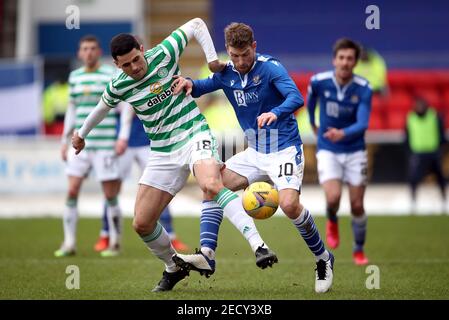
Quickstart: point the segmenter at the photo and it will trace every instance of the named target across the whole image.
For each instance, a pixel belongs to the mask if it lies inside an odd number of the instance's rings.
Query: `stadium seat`
[[[438,87],[439,79],[440,79],[438,75],[435,71],[415,71],[414,73],[413,71],[413,75],[411,78],[411,84],[412,86],[415,90],[419,88],[432,88],[436,89]]]
[[[407,112],[403,110],[390,110],[387,115],[387,129],[394,130],[404,130],[405,128],[406,121],[407,117]]]
[[[442,107],[441,111],[443,111],[447,113],[449,113],[449,87],[443,92],[442,97]]]
[[[385,104],[385,108],[387,113],[394,112],[392,111],[398,110],[404,112],[405,112],[411,109],[413,104],[413,100],[411,95],[408,91],[404,90],[396,90],[394,91],[392,90]]]
[[[402,71],[395,70],[397,71],[389,71],[387,77],[388,82],[390,89],[390,90],[394,91],[399,90],[409,90],[409,89],[412,85],[412,81],[413,77],[411,73],[412,72],[405,71],[400,70]]]
[[[373,108],[370,115],[369,125],[368,130],[382,130],[386,129],[385,126],[385,122],[383,118],[384,113],[379,111],[379,109],[377,109]]]
[[[384,109],[385,107],[386,99],[375,94],[375,95],[372,96],[372,110],[379,110],[379,111]]]

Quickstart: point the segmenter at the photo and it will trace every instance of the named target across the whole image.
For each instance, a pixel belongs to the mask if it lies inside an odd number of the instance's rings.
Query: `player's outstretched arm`
[[[91,112],[86,119],[83,124],[79,131],[75,131],[72,137],[72,144],[75,149],[77,155],[83,149],[85,144],[84,140],[88,133],[105,118],[110,110],[110,107],[101,99],[95,108]]]
[[[62,135],[61,140],[61,156],[64,162],[67,160],[67,144],[69,139],[73,132],[75,126],[76,118],[76,113],[75,106],[73,103],[69,103],[69,105],[65,114],[64,121],[64,126]]]
[[[201,18],[195,18],[182,25],[180,28],[185,34],[188,40],[195,38],[200,45],[202,49],[205,54],[208,65],[211,72],[218,72],[222,71],[225,66],[225,63],[219,61],[214,45],[206,24]]]
[[[186,95],[192,95],[192,97],[197,98],[203,95],[220,89],[220,85],[216,78],[215,74],[214,76],[199,80],[193,80],[189,78],[185,78],[177,75],[173,77],[175,79],[173,83],[174,89],[173,94],[178,94],[184,90],[186,91]]]

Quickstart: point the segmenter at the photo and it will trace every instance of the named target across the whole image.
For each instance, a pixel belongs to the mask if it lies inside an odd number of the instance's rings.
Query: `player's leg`
[[[217,244],[217,237],[219,228],[222,221],[222,212],[209,207],[206,211],[206,216],[201,218],[200,229],[200,235],[202,244],[200,250],[194,254],[188,255],[178,254],[172,258],[178,266],[191,270],[197,271],[202,275],[208,277],[215,272],[215,251]],[[196,179],[207,200],[213,200],[218,203],[221,208],[229,210],[236,210],[235,200],[239,197],[228,189],[224,188],[221,178],[220,169],[220,165],[215,158],[199,159],[193,163],[193,172]]]
[[[278,261],[276,254],[268,248],[258,232],[253,219],[247,214],[242,215],[239,211],[227,211],[225,215],[236,228],[244,237],[248,242],[256,258],[256,265],[263,269],[274,264]],[[203,193],[203,200],[200,224],[200,237],[201,251],[206,253],[210,250],[215,251],[217,246],[218,232],[224,214],[222,208],[212,199]],[[248,186],[248,182],[247,178],[233,171],[226,168],[222,172],[223,185],[232,191],[240,190]]]
[[[167,291],[172,289],[176,283],[188,276],[188,270],[177,267],[171,257],[177,253],[171,245],[168,233],[158,221],[163,210],[169,203],[177,192],[184,186],[189,174],[188,168],[182,165],[182,156],[170,154],[163,154],[159,152],[150,152],[150,156],[146,167],[139,182],[139,187],[136,199],[133,227],[149,250],[165,264],[165,268],[162,278],[152,291]]]
[[[60,257],[74,255],[76,250],[76,235],[78,216],[77,203],[78,197],[82,183],[83,179],[82,177],[68,176],[68,189],[67,198],[63,215],[63,221],[64,239],[63,243],[59,249],[54,252],[55,257]]]
[[[105,257],[111,256],[115,256],[118,254],[120,247],[122,216],[121,210],[119,205],[118,196],[121,187],[120,172],[120,165],[118,157],[113,150],[98,150],[91,153],[94,168],[97,180],[101,183],[106,203],[106,209],[109,231],[109,244],[108,249],[101,252],[101,255]]]
[[[352,227],[354,243],[353,244],[353,260],[356,265],[365,265],[369,263],[368,259],[365,254],[364,250],[364,246],[366,239],[367,221],[367,217],[365,213],[363,202],[366,187],[364,185],[358,186],[353,186],[349,185],[349,193],[351,209],[352,219]]]
[[[107,212],[107,203],[105,199],[103,206],[103,209],[100,234],[98,239],[94,246],[94,250],[98,252],[104,251],[104,250],[108,249],[109,245],[109,228]]]
[[[221,225],[224,213],[223,210],[218,203],[214,201],[210,195],[203,193],[203,199],[200,222],[200,244],[202,252],[212,258],[214,257],[214,253],[218,244],[218,234],[220,225]],[[228,176],[228,178],[235,178],[235,183],[242,180],[240,176],[234,177],[230,171],[226,169],[222,170],[222,177]],[[243,232],[245,226],[240,226],[240,223],[235,221],[234,214],[231,214],[231,221],[237,228],[241,232]]]
[[[443,172],[442,167],[440,153],[436,152],[431,155],[432,159],[432,172],[434,172],[436,176],[438,185],[440,192],[442,200],[442,211],[443,213],[446,209],[446,191],[445,193],[446,185],[446,179]]]
[[[173,246],[176,251],[188,251],[189,247],[179,239],[177,237],[173,225],[173,221],[169,206],[167,206],[163,211],[160,218],[161,223],[168,233],[170,237],[171,242]],[[139,147],[135,147],[131,148],[134,154],[134,158],[142,172],[144,171],[150,156],[150,150],[148,146],[143,146]]]
[[[177,236],[174,229],[173,224],[173,219],[168,205],[163,211],[160,217],[160,222],[165,229],[169,235],[172,245],[176,251],[185,252],[189,250],[189,249],[188,245],[181,241]]]
[[[348,183],[349,187],[349,192],[352,220],[352,227],[354,243],[353,248],[353,260],[356,265],[365,265],[369,263],[364,251],[364,246],[366,237],[367,223],[367,217],[365,213],[364,202],[364,196],[366,188],[367,178],[367,156],[366,151],[359,151],[347,155],[344,165],[344,176],[343,181]]]
[[[226,163],[226,168],[222,172],[222,178],[224,186],[232,191],[236,191],[244,189],[249,186],[252,182],[269,179],[265,174],[262,178],[261,172],[250,162],[248,161],[248,157],[252,156],[248,153],[256,152],[252,149],[248,149],[230,158]],[[270,250],[268,246],[262,238],[259,233],[252,218],[248,214],[242,215],[237,212],[227,212],[225,215],[230,221],[241,233],[249,243],[252,250],[256,257],[256,265],[261,268],[272,267],[273,264],[278,262],[278,258],[274,252]]]
[[[181,266],[184,262],[193,269],[207,276],[211,275],[215,269],[215,250],[217,246],[217,242],[219,229],[224,213],[249,242],[253,251],[256,255],[256,264],[263,269],[278,261],[276,255],[265,245],[258,232],[253,221],[245,212],[238,196],[230,190],[224,187],[220,171],[221,163],[216,162],[217,156],[212,147],[207,149],[211,151],[210,158],[203,159],[201,153],[195,159],[195,152],[192,157],[194,165],[194,172],[200,186],[203,191],[203,205],[200,226],[200,235],[201,249],[197,254],[191,255],[179,255],[175,258]],[[225,171],[223,174],[225,178],[231,180],[235,178],[230,186],[234,189],[248,185],[247,179],[238,175],[234,175],[230,172]],[[207,136],[203,140],[207,140]],[[201,146],[201,139],[199,145]]]
[[[63,215],[63,219],[64,241],[60,248],[53,253],[57,257],[62,257],[74,254],[76,249],[76,234],[78,217],[77,202],[83,179],[90,172],[90,161],[88,152],[86,152],[76,155],[74,149],[70,148],[68,152],[68,157],[65,171],[68,177],[68,189],[65,209]]]
[[[319,181],[324,191],[326,200],[326,213],[327,217],[326,228],[326,241],[329,247],[333,249],[337,248],[339,244],[339,233],[337,213],[339,209],[340,201],[342,190],[343,166],[342,165],[342,155],[338,155],[326,150],[319,150],[316,155]]]
[[[166,231],[158,221],[163,209],[166,207],[173,197],[170,193],[144,184],[140,184],[136,198],[135,209],[135,213],[133,221],[133,227],[136,232],[143,240],[151,252],[164,262],[166,266],[166,271],[171,272],[176,271],[177,269],[171,259],[172,255],[176,253],[171,246],[168,234]]]
[[[422,154],[411,154],[409,158],[409,180],[411,199],[411,213],[415,213],[417,209],[417,192],[418,186],[420,182],[424,176],[426,172],[426,162]]]
[[[109,245],[109,229],[108,216],[107,211],[108,213],[108,208],[107,201],[105,200],[103,208],[102,223],[102,227],[100,231],[100,235],[94,247],[94,251],[100,252],[108,249]],[[122,181],[129,177],[132,168],[133,160],[135,156],[134,148],[128,147],[124,154],[118,157],[118,161],[120,176],[120,178]]]
[[[122,216],[121,209],[118,202],[118,195],[120,190],[121,184],[121,180],[118,179],[114,180],[102,181],[102,187],[103,191],[106,201],[106,212],[109,230],[109,238],[108,249],[101,252],[102,257],[116,256],[119,253],[121,241],[122,225]]]
[[[321,184],[325,194],[326,204],[326,214],[327,218],[326,227],[326,241],[329,247],[333,249],[337,248],[339,246],[340,238],[339,236],[338,219],[337,213],[339,209],[342,190],[342,184],[341,180],[335,179],[325,181]]]
[[[155,292],[164,291],[168,291],[172,289],[176,283],[185,278],[188,274],[188,270],[178,268],[172,259],[176,252],[172,246],[167,232],[158,221],[161,213],[174,196],[169,193],[147,185],[140,184],[136,199],[135,210],[135,214],[133,222],[133,228],[140,237],[150,251],[165,264],[165,269],[162,278],[152,291]]]
[[[304,168],[304,160],[302,147],[295,147],[293,146],[269,155],[261,162],[279,191],[279,205],[283,211],[289,218],[315,257],[316,263],[316,271],[315,292],[320,293],[327,292],[332,286],[334,257],[325,247],[312,216],[308,210],[300,203],[300,192],[302,183]]]

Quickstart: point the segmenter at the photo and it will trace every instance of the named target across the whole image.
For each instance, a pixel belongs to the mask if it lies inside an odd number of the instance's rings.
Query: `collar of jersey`
[[[241,74],[236,70],[232,61],[229,61],[231,67],[233,71],[237,73],[238,74],[241,81],[241,85],[243,89],[247,84],[248,76],[248,75],[254,68],[257,62],[257,56],[250,70],[245,74],[244,73],[243,80]]]
[[[335,69],[332,74],[332,80],[337,90],[337,98],[339,101],[343,100],[346,91],[353,82],[354,77],[354,73],[352,76],[351,80],[346,84],[342,87],[339,85],[336,79],[335,73]]]

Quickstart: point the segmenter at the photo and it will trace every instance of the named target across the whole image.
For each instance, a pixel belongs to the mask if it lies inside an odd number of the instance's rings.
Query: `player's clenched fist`
[[[85,140],[79,136],[77,131],[76,130],[73,134],[72,139],[72,145],[75,150],[76,150],[75,154],[79,154],[81,151],[85,146]]]

